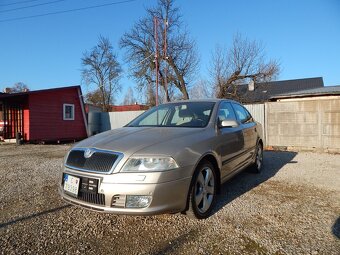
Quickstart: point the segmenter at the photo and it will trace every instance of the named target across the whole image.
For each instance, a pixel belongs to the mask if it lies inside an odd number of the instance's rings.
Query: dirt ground
[[[180,214],[143,217],[139,216],[121,216],[92,212],[64,203],[56,192],[61,175],[61,164],[69,145],[0,145],[0,254],[328,254],[340,255],[340,155],[295,152],[265,152],[264,171],[258,175],[248,172],[243,172],[222,186],[214,214],[206,220],[191,220]]]

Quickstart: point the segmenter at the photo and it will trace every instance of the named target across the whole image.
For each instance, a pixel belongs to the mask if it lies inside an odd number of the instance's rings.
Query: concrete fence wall
[[[340,152],[340,99],[327,100],[321,98],[317,100],[310,100],[279,102],[266,103],[266,123],[267,145],[271,146],[296,148]]]

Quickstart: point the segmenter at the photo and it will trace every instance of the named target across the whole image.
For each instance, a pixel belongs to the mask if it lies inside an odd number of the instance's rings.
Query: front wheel
[[[213,208],[215,201],[216,196],[217,184],[216,175],[214,167],[210,162],[206,161],[199,165],[194,173],[188,197],[188,210],[186,211],[186,215],[192,218],[203,219],[209,217]]]

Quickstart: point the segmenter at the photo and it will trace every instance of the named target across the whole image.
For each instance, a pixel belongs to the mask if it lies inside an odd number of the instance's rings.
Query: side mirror
[[[237,121],[231,119],[227,119],[220,122],[220,128],[229,127],[236,127],[240,125],[238,124]]]

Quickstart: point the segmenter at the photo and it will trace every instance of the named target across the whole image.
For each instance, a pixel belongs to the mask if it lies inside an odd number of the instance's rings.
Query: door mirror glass
[[[231,128],[233,127],[237,127],[238,125],[237,121],[230,119],[225,119],[227,120],[222,120],[220,123],[220,127],[222,128],[227,127]]]

